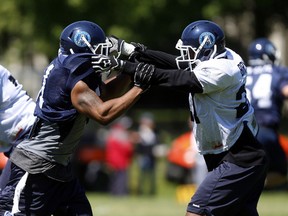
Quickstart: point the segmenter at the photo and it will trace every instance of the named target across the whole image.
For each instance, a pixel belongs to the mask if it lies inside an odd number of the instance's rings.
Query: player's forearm
[[[116,76],[111,79],[106,81],[104,86],[102,86],[102,91],[101,96],[102,100],[106,101],[107,100],[113,98],[118,97],[122,95],[128,91],[131,87],[132,82],[131,81],[131,77],[125,74],[121,73],[120,74]]]
[[[96,121],[102,125],[106,125],[110,123],[117,118],[123,114],[129,109],[137,102],[140,97],[140,96],[143,91],[141,88],[137,87],[133,87],[126,93],[123,96],[106,101],[100,105],[98,105],[97,109],[94,109],[94,111],[91,117]]]
[[[156,69],[153,75],[152,80],[152,85],[157,85],[167,87],[173,87],[177,89],[182,91],[195,93],[199,93],[204,92],[200,83],[193,72],[181,70],[170,70]]]

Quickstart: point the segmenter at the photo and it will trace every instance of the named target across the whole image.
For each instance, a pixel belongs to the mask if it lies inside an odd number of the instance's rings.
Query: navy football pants
[[[60,182],[49,178],[42,174],[29,174],[24,188],[21,194],[19,204],[19,210],[22,212],[15,214],[18,216],[29,216],[27,215],[36,216],[49,216],[58,209],[64,206],[69,208],[69,212],[68,215],[75,216],[92,216],[92,210],[84,190],[77,179],[67,182]],[[0,193],[0,215],[4,215],[7,212],[11,212],[13,204],[13,200],[15,189],[20,179],[26,172],[12,163],[11,168],[11,179],[6,186]]]

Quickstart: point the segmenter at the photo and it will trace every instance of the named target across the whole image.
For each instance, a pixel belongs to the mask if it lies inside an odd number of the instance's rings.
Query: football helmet
[[[215,23],[211,21],[205,20],[200,20],[191,23],[186,27],[182,33],[181,37],[178,41],[176,45],[176,49],[180,50],[181,55],[175,59],[179,69],[181,62],[185,62],[189,64],[189,68],[192,70],[196,63],[200,61],[205,61],[214,58],[225,51],[225,35],[223,31],[220,26]]]
[[[249,62],[250,65],[256,65],[273,64],[277,62],[275,61],[278,61],[280,56],[276,48],[272,42],[266,38],[258,38],[251,42],[248,48],[248,52]]]
[[[94,23],[89,21],[78,21],[71,24],[66,27],[62,32],[60,36],[60,50],[63,54],[84,53],[88,52],[89,53],[106,55],[107,57],[109,49],[112,45],[107,38],[104,32],[101,27]]]

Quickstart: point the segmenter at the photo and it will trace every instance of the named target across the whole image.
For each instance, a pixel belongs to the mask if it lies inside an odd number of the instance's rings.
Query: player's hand
[[[134,52],[132,52],[129,56],[128,60],[132,62],[140,62],[139,59],[139,58],[141,55],[140,51],[141,52],[142,51],[144,52],[147,48],[144,44],[133,42],[130,43],[135,47]]]
[[[117,57],[118,58],[121,54],[121,49],[123,45],[124,42],[125,41],[112,35],[107,37],[112,46],[109,49],[109,55],[112,55]]]
[[[122,70],[123,67],[125,62],[121,60],[116,58],[113,56],[97,55],[93,55],[92,58],[91,65],[92,63],[92,68],[97,72],[109,72],[112,70]]]
[[[141,43],[131,42],[131,46],[132,44],[135,48],[134,51],[144,51],[148,48],[143,44]]]
[[[135,48],[135,46],[131,44],[127,43],[122,39],[118,38],[117,37],[112,35],[113,36],[108,36],[108,39],[112,45],[109,50],[109,54],[111,54],[117,57],[117,58],[121,55],[125,56],[129,56],[134,52]]]
[[[151,83],[151,79],[153,75],[155,70],[155,66],[150,64],[140,63],[139,63],[136,68],[134,76],[134,85],[139,87],[145,90],[146,90],[150,87]]]

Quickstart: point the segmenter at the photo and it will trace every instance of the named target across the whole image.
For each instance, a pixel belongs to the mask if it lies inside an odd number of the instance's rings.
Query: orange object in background
[[[192,145],[196,145],[193,143],[191,143],[191,138],[192,132],[188,132],[181,135],[173,141],[171,148],[168,153],[168,161],[186,168],[191,168],[195,166],[195,156],[197,153],[196,148]]]
[[[4,154],[3,152],[0,152],[0,170],[3,170],[6,164],[8,159]]]
[[[288,157],[288,136],[281,134],[279,136],[280,143],[282,147],[285,152],[287,159]]]

